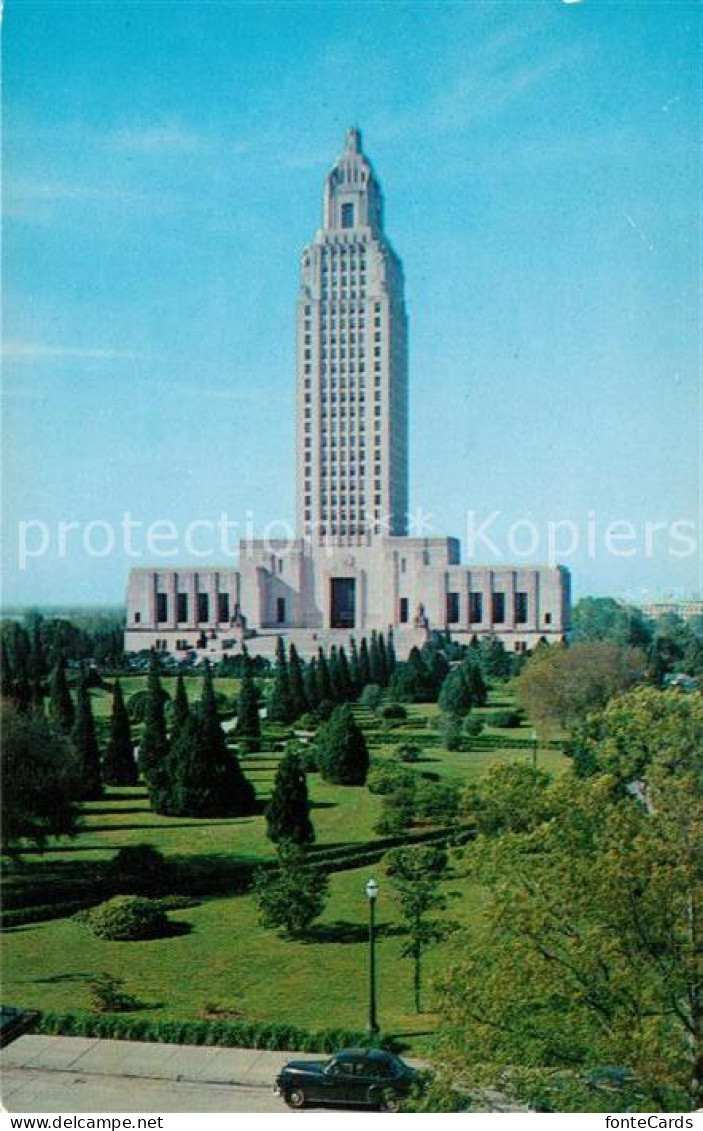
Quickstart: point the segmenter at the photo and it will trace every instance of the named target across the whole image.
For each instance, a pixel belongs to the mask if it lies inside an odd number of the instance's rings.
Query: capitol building
[[[383,193],[357,129],[349,129],[342,152],[325,180],[322,226],[302,254],[297,319],[297,537],[294,541],[243,540],[234,568],[132,569],[128,584],[125,647],[130,653],[150,649],[181,655],[195,649],[206,655],[236,654],[245,641],[250,653],[273,654],[278,635],[293,641],[303,656],[372,632],[393,630],[396,652],[402,658],[434,630],[448,631],[458,640],[494,633],[511,652],[528,650],[541,640],[560,641],[568,628],[571,577],[565,567],[462,564],[457,538],[408,536],[408,328],[402,263],[385,234]]]

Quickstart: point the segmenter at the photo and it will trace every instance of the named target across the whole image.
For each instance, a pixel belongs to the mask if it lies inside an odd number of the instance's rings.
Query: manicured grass
[[[153,1017],[194,1017],[210,1004],[236,1012],[248,1019],[289,1021],[311,1028],[343,1026],[364,1028],[366,1020],[368,957],[365,885],[369,872],[364,870],[333,874],[329,903],[309,942],[287,941],[258,926],[255,900],[251,895],[209,900],[199,906],[169,915],[174,920],[188,925],[189,933],[158,940],[129,943],[111,943],[97,940],[73,920],[59,920],[18,928],[5,934],[4,1000],[41,1009],[89,1009],[88,979],[103,969],[125,978],[128,989],[150,1008],[144,1012]],[[378,912],[379,1011],[384,1031],[405,1034],[416,1047],[433,1024],[433,1016],[413,1014],[411,962],[401,957],[402,936],[392,933],[396,910],[391,888],[382,876]],[[447,883],[448,889],[462,891],[447,913],[456,921],[468,926],[480,917],[480,892],[463,882]],[[431,1004],[430,979],[447,958],[445,946],[427,951],[427,1002]]]
[[[17,927],[3,935],[5,1000],[32,1008],[88,1008],[87,980],[102,969],[126,977],[128,990],[150,1005],[149,1016],[193,1017],[211,1002],[254,1020],[289,1021],[312,1028],[364,1025],[367,975],[366,906],[363,888],[370,869],[333,874],[329,904],[310,941],[291,943],[260,927],[252,894],[206,900],[198,907],[171,914],[173,919],[187,924],[187,933],[160,940],[135,943],[109,943],[95,939],[71,919]],[[82,832],[71,842],[55,842],[44,855],[27,854],[27,864],[39,877],[43,869],[56,873],[68,862],[89,868],[97,861],[109,859],[121,846],[148,842],[168,856],[214,856],[234,861],[258,861],[272,858],[263,813],[239,820],[203,820],[159,817],[151,812],[144,787],[108,790],[104,800],[84,806]],[[411,770],[469,784],[497,763],[533,759],[532,729],[528,724],[510,731],[488,727],[469,752],[451,753],[442,746],[437,705],[411,705],[407,721],[391,730],[362,708],[354,710],[368,738],[373,758],[388,758],[397,744],[413,740],[424,754]],[[386,1030],[410,1035],[417,1048],[433,1024],[432,1016],[412,1014],[412,966],[400,955],[403,939],[391,929],[397,913],[388,882],[381,882],[379,955],[381,1019]],[[363,788],[342,788],[311,774],[308,779],[318,846],[351,845],[375,839],[381,800]],[[457,877],[447,886],[461,895],[451,902],[448,914],[462,924],[480,928],[482,892],[465,879]],[[262,803],[269,797],[280,750],[246,756],[241,762]],[[558,774],[567,763],[558,749],[542,747],[537,763]],[[428,979],[448,961],[450,942],[434,947],[427,956]],[[514,705],[511,687],[503,685],[492,691],[487,711]],[[107,724],[111,699],[109,692],[93,691],[96,716]],[[124,679],[126,697],[145,686],[144,676]],[[237,680],[217,680],[217,689],[234,695]],[[189,698],[199,698],[201,680],[186,680]],[[267,727],[267,736],[283,746],[284,729]],[[175,680],[162,681],[172,694]]]

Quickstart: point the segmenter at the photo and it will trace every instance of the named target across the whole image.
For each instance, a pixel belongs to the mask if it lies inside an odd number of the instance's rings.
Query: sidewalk
[[[79,1038],[28,1034],[9,1045],[0,1053],[0,1066],[3,1072],[13,1069],[27,1069],[58,1072],[65,1071],[77,1072],[83,1075],[102,1075],[258,1087],[272,1087],[278,1070],[292,1058],[325,1059],[325,1054],[274,1052],[251,1049],[190,1046],[89,1038]]]

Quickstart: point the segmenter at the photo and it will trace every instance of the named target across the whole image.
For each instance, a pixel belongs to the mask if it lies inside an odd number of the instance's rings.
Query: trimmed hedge
[[[332,1053],[341,1047],[363,1047],[372,1044],[391,1050],[399,1048],[393,1037],[383,1037],[377,1042],[366,1032],[340,1028],[313,1032],[291,1024],[235,1021],[177,1020],[154,1020],[122,1014],[96,1014],[73,1012],[47,1012],[40,1015],[34,1031],[44,1034],[117,1039],[148,1042],[208,1046],[249,1048],[271,1050]]]
[[[76,900],[20,908],[4,911],[0,917],[0,930],[6,930],[18,926],[54,919],[67,917],[91,906],[94,901]]]

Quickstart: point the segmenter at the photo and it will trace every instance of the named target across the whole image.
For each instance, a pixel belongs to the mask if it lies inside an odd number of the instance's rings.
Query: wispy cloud
[[[8,341],[3,343],[1,352],[3,360],[13,362],[38,362],[48,360],[107,360],[122,359],[133,360],[143,356],[133,351],[112,348],[60,346],[29,342]]]
[[[122,152],[140,154],[163,153],[194,153],[209,147],[213,142],[207,136],[176,122],[163,122],[159,123],[146,123],[121,127],[107,134],[105,140],[109,146]]]

